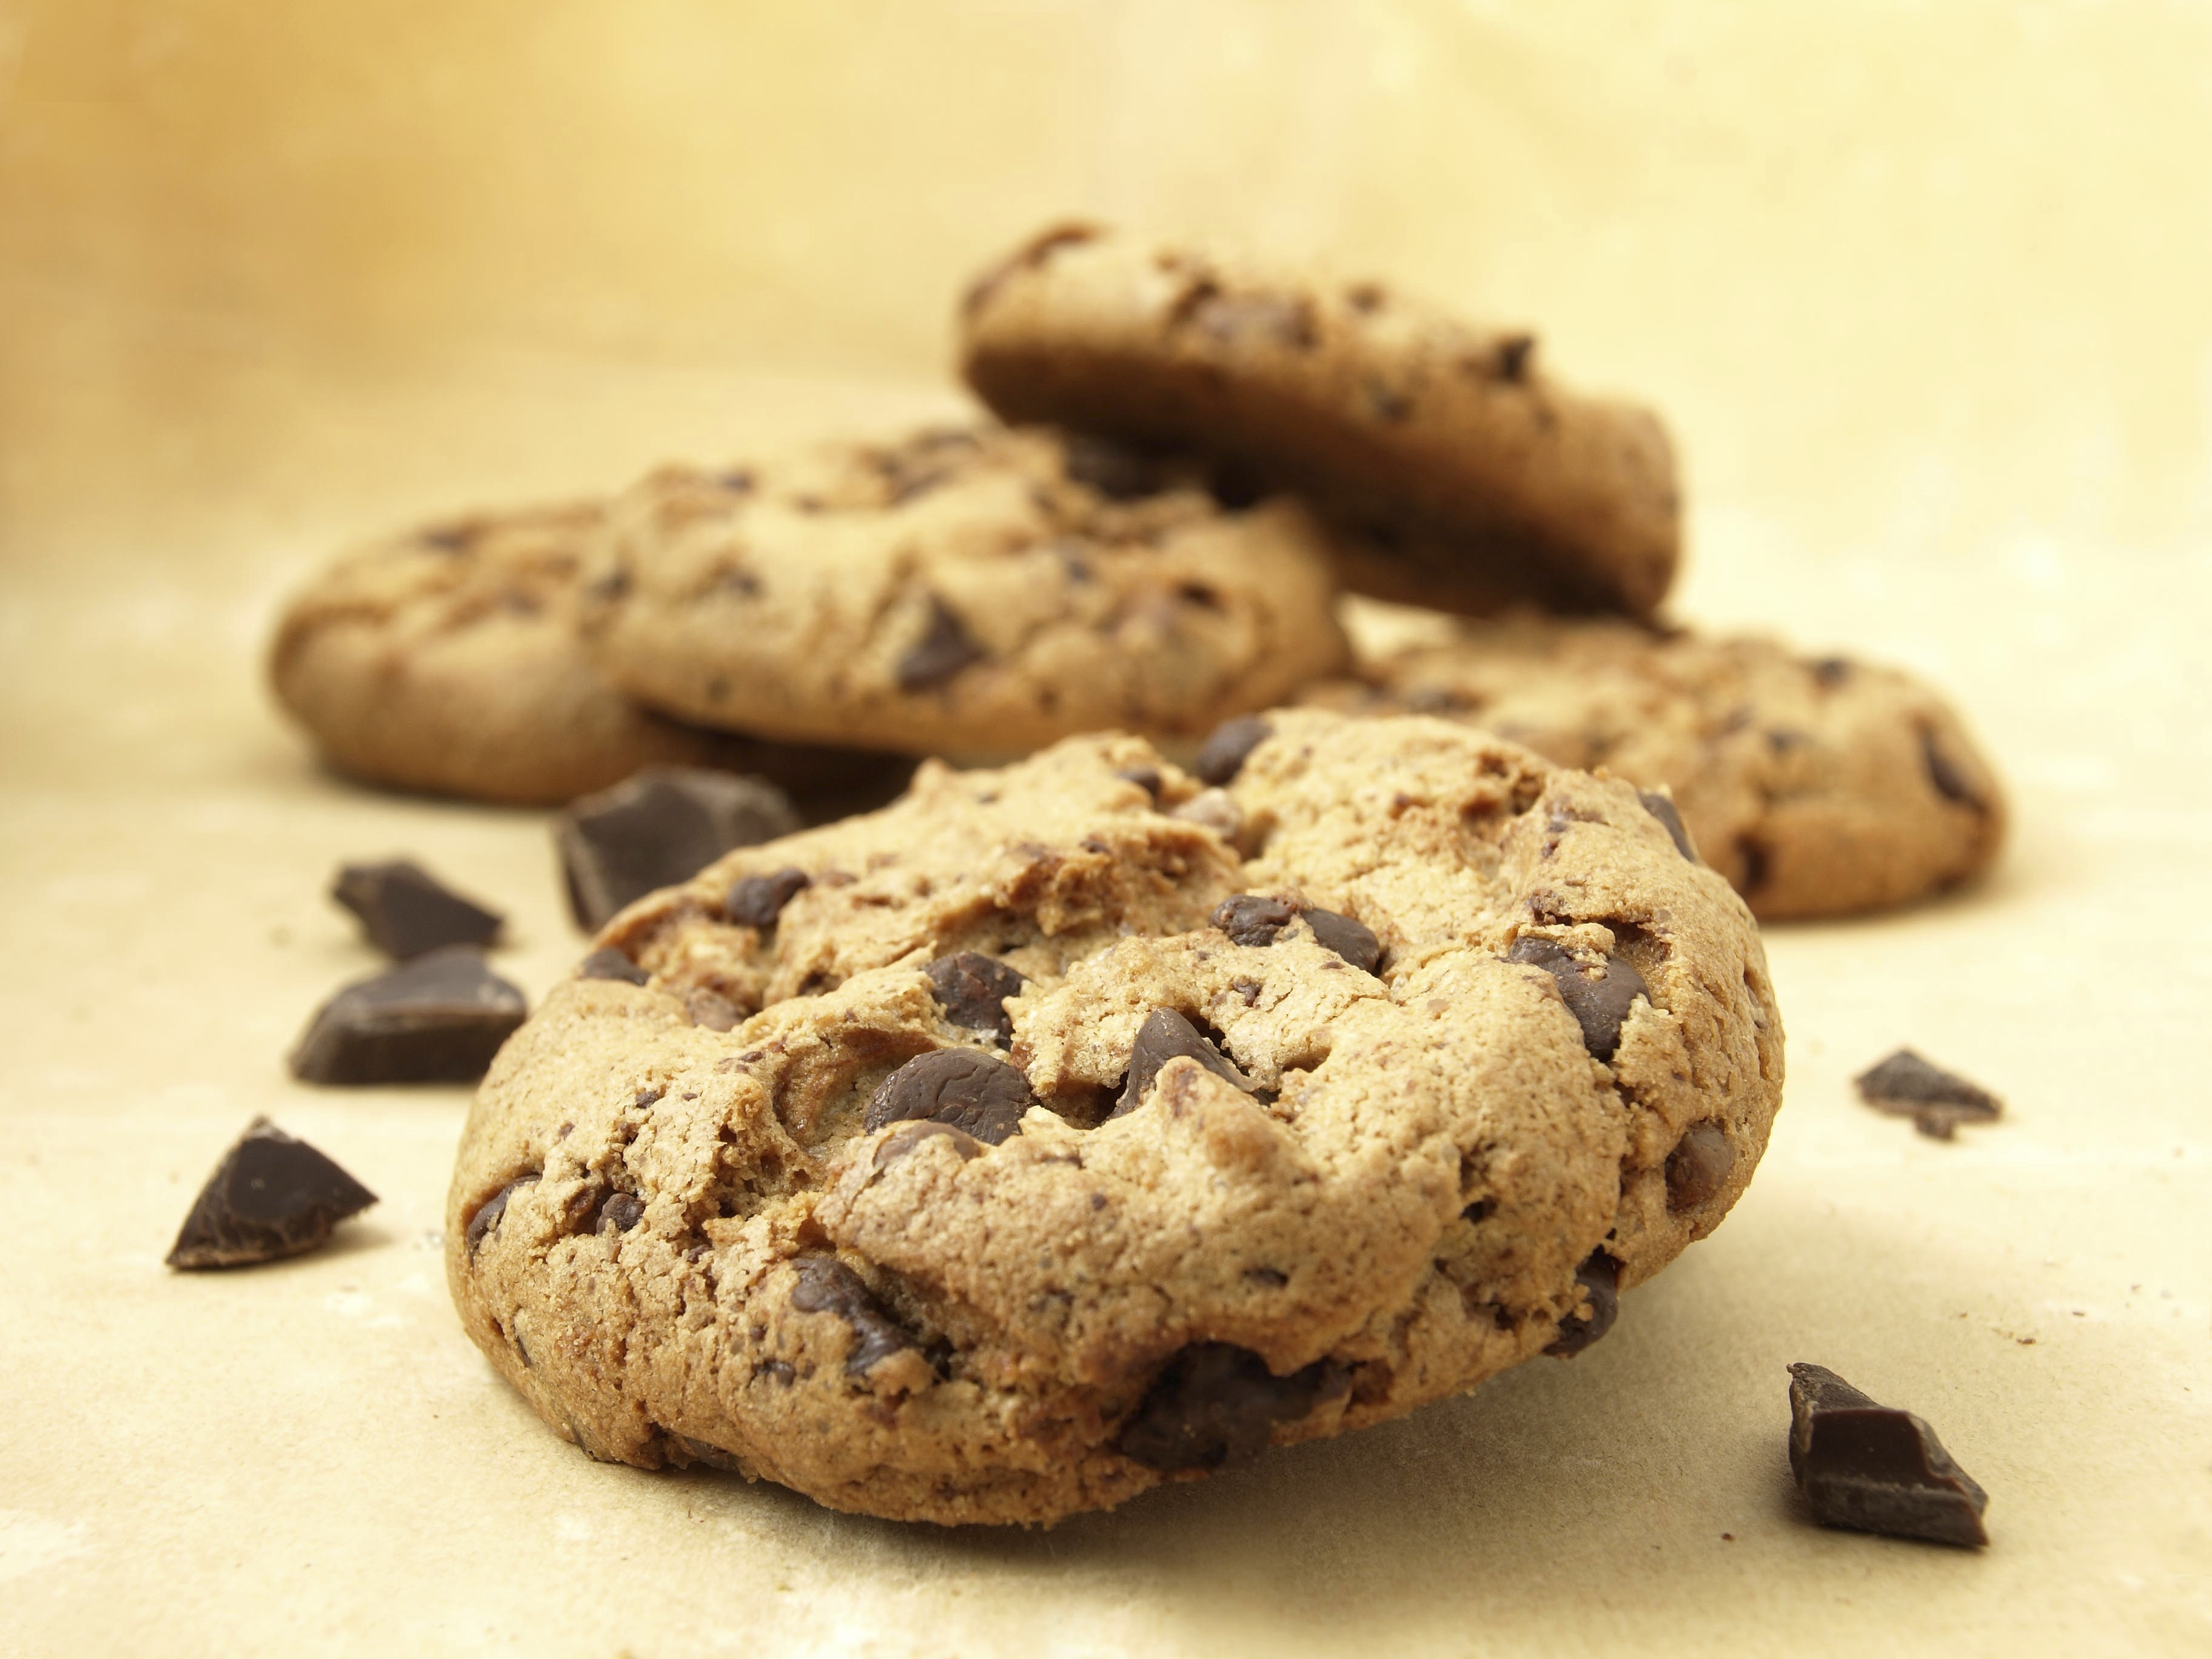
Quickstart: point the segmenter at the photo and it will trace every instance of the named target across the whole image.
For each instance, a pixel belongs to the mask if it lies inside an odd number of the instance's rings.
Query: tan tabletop
[[[1793,26],[1678,3],[1616,28],[1596,9],[1424,6],[811,9],[744,21],[672,5],[567,7],[536,36],[523,7],[294,9],[193,0],[166,26],[90,1],[0,15],[0,1118],[15,1258],[0,1277],[0,1652],[1073,1655],[2212,1652],[2212,1146],[2201,1050],[2212,1024],[2212,22],[2176,9],[1958,8]],[[1571,1364],[1541,1361],[1414,1417],[1039,1532],[934,1530],[836,1516],[772,1486],[594,1465],[543,1428],[462,1337],[444,1290],[438,1228],[465,1090],[313,1090],[282,1059],[313,1007],[377,961],[323,892],[339,860],[408,852],[511,915],[499,966],[537,999],[575,957],[544,816],[369,794],[325,776],[265,702],[258,659],[282,589],[344,540],[446,507],[614,486],[654,459],[958,410],[937,368],[959,274],[1000,240],[1065,204],[1333,255],[1546,326],[1565,366],[1661,402],[1688,460],[1693,557],[1675,613],[1903,662],[1954,694],[2009,780],[2017,831],[1993,879],[1901,915],[1767,931],[1790,1042],[1787,1102],[1758,1181],[1720,1231],[1626,1302],[1614,1334]],[[1811,1358],[1925,1416],[1992,1496],[1982,1553],[1816,1529],[1788,1484],[1784,1364]],[[256,1112],[322,1146],[382,1198],[321,1255],[235,1274],[172,1275],[161,1261],[201,1179]],[[1999,1091],[2005,1118],[1939,1144],[1856,1103],[1849,1076],[1905,1042]],[[751,145],[778,159],[731,174],[750,240],[719,218],[716,167]]]

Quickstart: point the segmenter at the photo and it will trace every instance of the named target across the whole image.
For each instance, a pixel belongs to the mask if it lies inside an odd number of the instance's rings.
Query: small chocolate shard
[[[1165,483],[1162,469],[1151,459],[1133,450],[1095,436],[1070,433],[1065,443],[1065,472],[1068,479],[1088,486],[1112,501],[1127,501],[1144,498],[1160,492]]]
[[[279,1130],[266,1116],[258,1116],[223,1156],[204,1183],[166,1260],[173,1269],[197,1270],[252,1265],[303,1254],[325,1243],[337,1223],[378,1202],[376,1195],[316,1148]]]
[[[863,1127],[870,1132],[903,1121],[927,1120],[955,1127],[980,1141],[996,1146],[1019,1133],[1022,1115],[1036,1101],[1025,1074],[1016,1067],[973,1049],[947,1048],[921,1055],[896,1069],[877,1087],[866,1108]]]
[[[1799,1363],[1790,1364],[1791,1423],[1789,1452],[1792,1474],[1820,1525],[1969,1547],[1984,1547],[1989,1540],[1981,1519],[1989,1502],[1985,1492],[1953,1460],[1927,1422],[1912,1413],[1881,1406],[1831,1370],[1815,1364]]]
[[[1700,861],[1692,837],[1674,803],[1668,795],[1651,791],[1639,791],[1639,799],[1645,810],[1665,828],[1682,857],[1693,864]]]
[[[651,974],[619,949],[602,947],[589,953],[580,963],[576,971],[578,978],[611,980],[641,986],[650,982]]]
[[[1990,1122],[2000,1117],[2002,1104],[1997,1097],[1970,1081],[1939,1068],[1908,1048],[1902,1048],[1853,1079],[1864,1103],[1888,1114],[1911,1117],[1919,1133],[1936,1139],[1953,1139],[1959,1122]]]
[[[1018,995],[1026,981],[1022,975],[1006,964],[978,952],[963,951],[933,960],[925,969],[934,997],[948,1022],[962,1028],[993,1033],[1002,1045],[1010,1043],[1013,1036],[1012,1020],[1004,1006],[1006,1000]]]
[[[464,1228],[464,1243],[468,1255],[473,1257],[488,1235],[498,1227],[514,1194],[521,1188],[536,1183],[542,1178],[539,1171],[528,1171],[508,1182],[484,1201],[471,1217]]]
[[[1253,1092],[1253,1083],[1179,1012],[1164,1007],[1152,1013],[1138,1030],[1123,1090],[1109,1119],[1121,1117],[1135,1109],[1153,1085],[1162,1066],[1173,1057],[1186,1056],[1246,1093]]]
[[[1574,1313],[1560,1322],[1558,1334],[1544,1352],[1565,1359],[1579,1354],[1607,1334],[1616,1322],[1619,1308],[1618,1279],[1620,1263],[1601,1249],[1592,1253],[1578,1268],[1575,1277],[1590,1307],[1588,1314]]]
[[[1250,753],[1273,733],[1267,720],[1255,714],[1233,718],[1217,727],[1205,741],[1194,762],[1194,771],[1205,783],[1218,787],[1227,785],[1237,776]]]
[[[520,989],[491,973],[477,951],[456,945],[435,951],[388,972],[348,985],[316,1012],[290,1056],[291,1071],[304,1081],[338,1085],[468,1082],[480,1079],[506,1037],[523,1023],[527,1007]]]
[[[1125,1457],[1161,1473],[1216,1468],[1255,1455],[1270,1443],[1275,1426],[1304,1419],[1326,1400],[1340,1397],[1349,1389],[1349,1373],[1342,1364],[1324,1358],[1283,1377],[1273,1375],[1258,1353],[1222,1342],[1199,1342],[1185,1347],[1170,1359],[1116,1437],[1114,1448]]]
[[[1709,1202],[1723,1187],[1737,1160],[1735,1148],[1720,1124],[1708,1119],[1687,1128],[1667,1158],[1663,1170],[1670,1210],[1678,1212],[1697,1208]]]
[[[1526,379],[1528,362],[1537,343],[1534,335],[1521,333],[1506,336],[1498,341],[1496,350],[1495,365],[1498,378],[1510,383],[1520,383]]]
[[[650,891],[685,881],[726,853],[798,831],[802,822],[783,791],[761,780],[699,769],[652,768],[613,787],[574,801],[556,820],[555,831],[573,915],[580,927],[594,932],[622,908]]]
[[[1298,915],[1298,907],[1278,898],[1243,893],[1224,900],[1211,913],[1212,926],[1227,934],[1237,945],[1256,947],[1270,946]]]
[[[331,897],[356,915],[371,943],[397,960],[405,961],[447,945],[465,945],[487,948],[499,936],[503,916],[450,890],[413,860],[399,859],[380,863],[343,864],[331,889]]]
[[[879,1170],[908,1155],[929,1139],[945,1139],[963,1162],[981,1154],[984,1143],[954,1125],[925,1118],[898,1123],[879,1142],[872,1159],[872,1167]]]
[[[1382,955],[1382,946],[1376,934],[1362,923],[1334,912],[1310,906],[1301,913],[1316,941],[1361,971],[1371,974],[1376,971]]]
[[[790,1296],[791,1306],[801,1312],[827,1312],[843,1319],[853,1336],[845,1366],[848,1375],[860,1375],[890,1353],[919,1346],[915,1338],[894,1320],[857,1273],[834,1256],[817,1255],[799,1258],[794,1263],[796,1282]]]
[[[1551,939],[1537,935],[1522,935],[1508,952],[1507,961],[1543,968],[1553,976],[1568,1008],[1580,1025],[1587,1051],[1597,1060],[1610,1061],[1617,1050],[1625,1018],[1637,997],[1649,997],[1648,985],[1633,965],[1618,955],[1609,956],[1601,971],[1594,977],[1579,961]]]
[[[724,901],[725,914],[732,922],[765,932],[775,927],[781,913],[795,896],[812,884],[810,873],[795,867],[785,867],[771,873],[742,878],[733,884]]]
[[[630,1231],[641,1220],[646,1208],[644,1200],[633,1194],[617,1192],[608,1195],[599,1208],[595,1231],[601,1234]]]
[[[899,659],[893,672],[896,684],[903,692],[926,691],[942,685],[984,657],[985,652],[968,634],[957,616],[933,593],[929,599],[930,617],[921,637]]]
[[[1142,788],[1151,796],[1156,805],[1159,802],[1164,785],[1163,776],[1157,768],[1147,766],[1138,766],[1118,770],[1114,775]]]

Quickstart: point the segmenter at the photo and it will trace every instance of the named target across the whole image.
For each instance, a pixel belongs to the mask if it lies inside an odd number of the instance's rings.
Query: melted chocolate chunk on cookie
[[[697,769],[648,769],[615,787],[575,801],[558,817],[555,830],[572,912],[580,927],[594,932],[621,908],[650,891],[684,881],[728,851],[791,834],[803,826],[785,793],[762,780]]]
[[[1340,1396],[1348,1386],[1348,1375],[1342,1365],[1324,1358],[1283,1377],[1273,1375],[1259,1355],[1245,1348],[1221,1342],[1200,1342],[1183,1348],[1169,1361],[1115,1438],[1115,1448],[1122,1455],[1161,1473],[1217,1468],[1265,1450],[1278,1425],[1298,1421],[1326,1400]]]
[[[1150,795],[1156,805],[1160,801],[1164,780],[1158,769],[1147,765],[1120,769],[1115,775],[1143,789]]]
[[[1494,362],[1497,379],[1510,383],[1520,383],[1525,379],[1528,362],[1537,343],[1534,336],[1524,333],[1507,336],[1498,343]]]
[[[994,1033],[1002,1045],[1012,1042],[1013,1022],[1003,1006],[1006,999],[1018,995],[1026,981],[1016,969],[980,952],[964,951],[935,959],[925,968],[934,996],[949,1023],[968,1029]]]
[[[1943,750],[1933,732],[1923,727],[1919,734],[1925,767],[1935,790],[1947,799],[1979,811],[1986,811],[1987,805],[1966,774]]]
[[[578,965],[577,978],[611,980],[643,986],[649,982],[652,975],[622,951],[611,947],[602,947],[589,953]]]
[[[1574,1313],[1560,1322],[1558,1334],[1545,1352],[1564,1359],[1579,1354],[1607,1334],[1618,1318],[1620,1262],[1601,1249],[1592,1254],[1577,1270],[1575,1277],[1590,1307],[1588,1314]]]
[[[1212,912],[1211,923],[1240,945],[1262,947],[1273,945],[1279,933],[1297,918],[1299,908],[1277,898],[1246,894],[1226,898]]]
[[[733,884],[725,899],[724,910],[731,922],[765,932],[775,927],[781,913],[795,896],[812,884],[809,873],[796,867],[786,867],[771,873],[743,878]]]
[[[1225,786],[1236,778],[1250,753],[1271,734],[1272,726],[1261,716],[1249,715],[1229,720],[1216,728],[1203,744],[1194,763],[1194,771],[1205,783],[1218,787]]]
[[[326,1243],[337,1224],[377,1202],[377,1196],[319,1150],[282,1132],[264,1116],[258,1116],[220,1161],[198,1196],[166,1261],[173,1268],[193,1270],[251,1265],[300,1255]]]
[[[1853,1079],[1863,1100],[1877,1109],[1912,1119],[1917,1131],[1934,1139],[1953,1139],[1958,1122],[1993,1122],[2002,1115],[2002,1102],[1991,1093],[1966,1079],[1939,1068],[1908,1048],[1899,1049]]]
[[[1070,434],[1065,447],[1065,472],[1069,480],[1085,484],[1111,500],[1126,501],[1144,498],[1160,492],[1165,484],[1162,469],[1152,459],[1130,448],[1088,434]]]
[[[790,1297],[791,1305],[799,1312],[835,1314],[847,1323],[853,1339],[844,1367],[849,1375],[860,1375],[885,1357],[902,1349],[919,1346],[916,1340],[891,1317],[858,1274],[834,1256],[817,1255],[800,1258],[793,1264],[798,1279]]]
[[[1352,966],[1370,974],[1376,972],[1382,957],[1382,945],[1372,931],[1357,921],[1332,911],[1309,907],[1301,915],[1319,943]]]
[[[879,1143],[872,1160],[872,1167],[880,1170],[904,1158],[931,1139],[944,1139],[963,1162],[980,1155],[984,1149],[983,1143],[955,1125],[923,1118],[899,1123]]]
[[[1837,656],[1830,656],[1812,660],[1808,666],[1816,683],[1824,689],[1832,690],[1840,687],[1851,677],[1856,665],[1848,659]]]
[[[1735,1151],[1720,1124],[1708,1120],[1689,1127],[1665,1160],[1664,1173],[1669,1209],[1678,1212],[1697,1208],[1707,1203],[1722,1190],[1735,1164]]]
[[[1638,797],[1645,810],[1664,827],[1679,851],[1685,859],[1693,863],[1700,861],[1690,834],[1674,801],[1668,795],[1650,791],[1638,791]]]
[[[912,692],[933,690],[944,684],[986,656],[984,651],[967,633],[956,615],[935,595],[930,597],[930,617],[921,638],[899,659],[893,673],[900,690]]]
[[[358,917],[369,940],[392,957],[404,961],[451,945],[489,946],[499,934],[503,921],[501,915],[448,889],[418,864],[404,859],[379,863],[343,865],[331,890],[331,897]]]
[[[1814,1364],[1791,1364],[1790,1462],[1794,1478],[1820,1525],[1970,1547],[1987,1545],[1983,1520],[1988,1495],[1952,1458],[1925,1420],[1909,1412],[1881,1406],[1831,1370]]]
[[[902,1121],[927,1120],[951,1126],[987,1144],[998,1145],[1019,1132],[1023,1113],[1037,1102],[1024,1072],[975,1050],[952,1048],[923,1054],[899,1067],[880,1084],[869,1101],[863,1125],[870,1132]]]
[[[1245,1092],[1253,1092],[1253,1083],[1178,1011],[1163,1008],[1150,1015],[1140,1028],[1134,1042],[1123,1091],[1109,1118],[1118,1118],[1135,1109],[1154,1083],[1162,1066],[1176,1056],[1187,1057]]]
[[[340,1085],[474,1081],[482,1076],[503,1041],[523,1023],[527,1007],[520,988],[492,974],[477,951],[457,945],[427,955],[390,972],[348,985],[317,1012],[289,1058],[292,1073],[304,1081]]]
[[[636,1226],[642,1218],[646,1206],[643,1200],[633,1194],[617,1192],[609,1194],[599,1208],[595,1231],[601,1234],[626,1231]]]
[[[1618,1048],[1623,1023],[1635,999],[1650,995],[1645,981],[1633,965],[1618,955],[1609,956],[1601,971],[1593,977],[1583,964],[1551,939],[1534,935],[1524,935],[1515,943],[1505,959],[1514,963],[1543,968],[1553,976],[1565,1002],[1580,1025],[1587,1050],[1595,1059],[1610,1061]]]
[[[514,1194],[521,1188],[536,1183],[543,1178],[539,1171],[529,1171],[511,1180],[495,1193],[471,1216],[464,1229],[464,1243],[468,1255],[473,1257],[488,1235],[498,1227]]]

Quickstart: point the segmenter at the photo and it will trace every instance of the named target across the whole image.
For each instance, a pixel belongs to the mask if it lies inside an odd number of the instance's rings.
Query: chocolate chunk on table
[[[337,1224],[377,1202],[376,1195],[315,1147],[284,1133],[264,1116],[256,1116],[241,1138],[228,1149],[204,1183],[166,1260],[173,1268],[192,1270],[251,1265],[305,1253],[325,1243]]]
[[[1981,1519],[1988,1501],[1986,1492],[1951,1458],[1928,1423],[1912,1413],[1880,1405],[1823,1366],[1799,1362],[1790,1366],[1791,1422],[1789,1452],[1791,1472],[1820,1525],[1967,1547],[1984,1546],[1988,1540]]]
[[[370,941],[392,957],[404,961],[447,945],[488,946],[498,937],[503,916],[450,890],[414,860],[399,859],[379,863],[351,863],[342,866],[331,890],[331,897],[356,915]]]
[[[759,779],[697,769],[653,768],[606,791],[574,800],[556,819],[555,831],[572,913],[580,927],[594,931],[624,906],[651,891],[686,880],[726,852],[796,832],[802,822],[785,792]]]
[[[1901,1048],[1853,1079],[1863,1101],[1878,1110],[1911,1118],[1918,1132],[1941,1140],[1954,1139],[1957,1123],[1994,1121],[2002,1113],[2002,1102],[1981,1087],[1936,1066],[1909,1048]]]
[[[520,990],[491,973],[480,955],[470,947],[456,946],[428,954],[389,972],[348,985],[318,1011],[289,1058],[294,1075],[310,1082],[350,1085],[473,1081],[481,1077],[501,1043],[523,1021],[527,1009]]]

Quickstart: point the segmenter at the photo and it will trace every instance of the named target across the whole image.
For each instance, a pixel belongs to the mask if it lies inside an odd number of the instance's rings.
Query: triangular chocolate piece
[[[284,1133],[264,1116],[258,1116],[210,1175],[166,1260],[175,1269],[201,1269],[252,1265],[307,1252],[326,1242],[337,1223],[377,1202],[375,1195],[318,1149]]]
[[[451,945],[488,946],[499,936],[503,917],[453,891],[411,860],[399,859],[380,863],[343,865],[331,890],[332,898],[356,915],[371,942],[397,960],[405,961]]]

